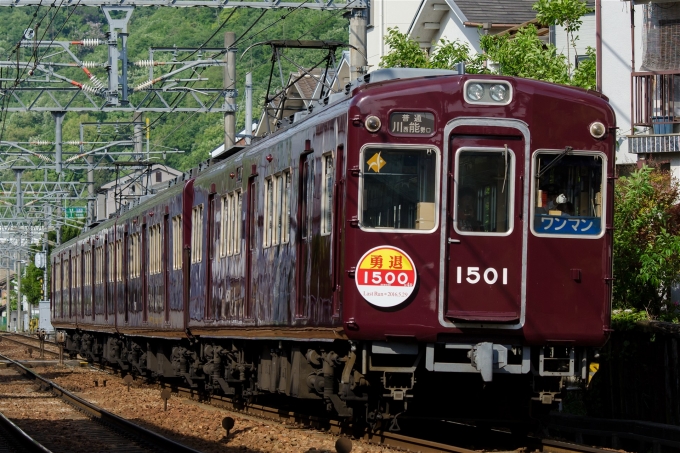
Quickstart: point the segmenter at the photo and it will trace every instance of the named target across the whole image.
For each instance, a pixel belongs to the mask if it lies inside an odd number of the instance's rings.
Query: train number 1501
[[[458,265],[457,270],[457,282],[458,284],[462,283],[463,273],[463,269],[467,269],[467,273],[465,279],[468,283],[473,284],[479,283],[483,277],[484,282],[491,285],[497,283],[499,279],[499,274],[497,270],[493,268],[488,268],[482,272],[479,267],[470,267],[464,268]],[[501,268],[501,282],[503,285],[507,285],[507,268]]]

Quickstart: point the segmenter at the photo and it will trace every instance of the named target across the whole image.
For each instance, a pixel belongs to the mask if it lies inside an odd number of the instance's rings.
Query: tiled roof
[[[536,17],[536,12],[531,7],[537,0],[454,0],[455,4],[459,7],[469,22],[480,23],[487,22],[501,24],[518,24],[526,22]]]

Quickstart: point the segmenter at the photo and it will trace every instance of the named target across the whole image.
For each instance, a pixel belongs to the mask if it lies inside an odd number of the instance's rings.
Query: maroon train
[[[273,393],[320,401],[340,415],[377,419],[419,407],[446,417],[469,406],[481,407],[501,401],[548,407],[559,400],[564,384],[586,376],[588,351],[605,343],[610,327],[611,266],[615,117],[606,99],[598,93],[526,79],[401,69],[377,71],[320,103],[312,112],[297,113],[290,125],[248,147],[192,170],[164,191],[56,249],[52,256],[52,321],[70,354],[118,365],[123,371],[165,380],[179,378],[194,388],[244,398]]]

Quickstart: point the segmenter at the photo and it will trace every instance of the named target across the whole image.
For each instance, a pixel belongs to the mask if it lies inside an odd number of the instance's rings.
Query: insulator
[[[147,90],[149,87],[150,89],[154,82],[153,80],[149,80],[137,86],[134,90],[137,91]]]
[[[86,92],[90,94],[97,95],[101,92],[101,90],[86,84],[83,84],[81,89]]]
[[[36,140],[30,142],[31,145],[42,146],[47,146],[52,144],[52,142],[44,140]]]
[[[99,66],[100,64],[96,62],[90,61],[84,61],[80,63],[82,64],[82,66],[86,68],[94,68]]]
[[[95,75],[91,75],[90,80],[92,84],[95,88],[99,90],[103,90],[105,88],[103,84]]]
[[[84,39],[81,41],[83,46],[88,47],[94,47],[105,43],[105,41],[97,39]]]
[[[158,63],[156,63],[152,60],[141,60],[134,63],[134,64],[139,67],[150,67],[158,65]]]
[[[63,142],[63,144],[70,145],[80,146],[83,143],[79,141],[71,140],[72,141],[67,141]]]

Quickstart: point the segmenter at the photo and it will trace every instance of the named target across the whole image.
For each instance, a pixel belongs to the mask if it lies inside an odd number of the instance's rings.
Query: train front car
[[[554,406],[566,384],[585,377],[589,351],[605,343],[610,325],[612,218],[615,116],[603,96],[583,90],[525,79],[467,75],[405,79],[371,83],[356,90],[350,107],[347,159],[345,257],[343,320],[348,338],[360,341],[362,375],[380,377],[382,402],[369,409],[369,418],[404,410],[424,409],[431,415],[483,415],[491,407],[513,413]]]

